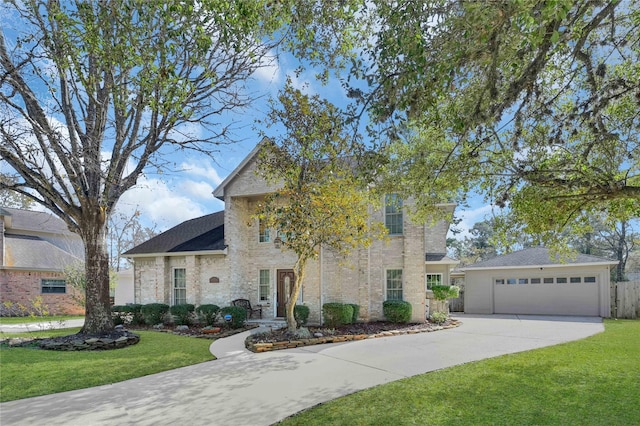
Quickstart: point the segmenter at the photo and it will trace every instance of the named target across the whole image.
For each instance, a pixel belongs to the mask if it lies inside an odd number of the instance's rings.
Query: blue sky
[[[335,79],[325,87],[315,79],[315,71],[310,68],[300,73],[295,73],[300,64],[290,56],[282,55],[267,63],[254,74],[254,79],[247,84],[248,92],[262,96],[249,107],[224,119],[237,122],[232,137],[239,142],[227,145],[221,145],[212,158],[199,153],[186,151],[174,151],[163,158],[170,161],[171,168],[160,171],[148,168],[138,180],[138,185],[125,193],[116,206],[116,212],[131,216],[138,210],[142,224],[161,232],[186,220],[221,210],[225,207],[222,202],[213,197],[212,192],[240,163],[261,139],[260,129],[256,128],[256,120],[263,119],[268,112],[268,98],[276,95],[289,76],[294,86],[310,95],[319,94],[339,106],[343,106],[349,101],[343,88]],[[464,210],[458,209],[457,215],[464,220],[458,227],[465,230],[482,219],[490,209],[482,204],[482,200],[477,197],[471,199],[470,209]],[[13,38],[13,23],[6,14],[0,21],[8,25],[2,30]],[[190,130],[198,133],[205,130],[195,128]],[[40,96],[49,96],[44,89]],[[0,163],[0,172],[7,166]],[[103,152],[103,157],[109,157],[109,152]]]
[[[117,206],[117,211],[132,214],[137,210],[141,212],[140,219],[145,226],[155,227],[157,231],[163,231],[184,221],[224,209],[223,203],[212,196],[212,192],[238,165],[261,139],[259,131],[264,129],[256,128],[255,121],[264,118],[268,111],[268,97],[276,95],[288,76],[292,79],[294,86],[309,94],[320,94],[338,105],[343,105],[349,100],[338,82],[323,86],[315,80],[313,70],[308,71],[296,76],[295,71],[297,64],[286,56],[257,72],[249,88],[263,96],[250,107],[230,118],[240,122],[234,132],[237,143],[221,146],[219,152],[212,158],[199,154],[182,153],[171,157],[174,168],[160,173],[147,174],[140,178],[137,186],[124,194]],[[456,215],[463,220],[457,227],[463,231],[458,238],[468,235],[467,230],[491,213],[491,206],[486,206],[481,197],[470,197],[469,208],[459,207],[456,211]]]

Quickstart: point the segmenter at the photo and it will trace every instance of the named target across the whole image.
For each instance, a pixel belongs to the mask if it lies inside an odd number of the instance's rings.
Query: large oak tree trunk
[[[110,332],[114,329],[111,313],[109,290],[109,268],[108,255],[105,244],[106,222],[104,211],[97,207],[92,213],[84,215],[80,225],[80,230],[85,246],[86,299],[86,308],[85,323],[81,331],[82,333],[98,334]]]

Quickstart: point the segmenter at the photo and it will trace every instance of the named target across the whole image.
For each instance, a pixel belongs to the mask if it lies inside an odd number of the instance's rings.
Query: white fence
[[[624,318],[633,319],[640,318],[640,281],[630,281],[626,282],[611,283],[611,315],[615,318]]]

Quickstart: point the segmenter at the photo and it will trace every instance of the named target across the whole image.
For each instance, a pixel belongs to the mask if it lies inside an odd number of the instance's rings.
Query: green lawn
[[[335,400],[304,412],[285,421],[284,425],[537,425],[640,425],[640,320],[605,320],[605,332],[583,340],[537,350],[485,360],[422,375],[376,387]]]
[[[123,349],[104,351],[80,352],[62,352],[41,350],[26,348],[0,348],[0,402],[113,383],[211,360],[216,358],[208,351],[212,340],[180,336],[171,334],[148,331],[136,331],[142,338],[138,344]],[[67,329],[33,333],[29,334],[40,337],[78,333],[79,329]],[[17,334],[6,334],[2,337],[13,337]]]
[[[64,316],[41,316],[9,317],[0,317],[0,325],[9,325],[27,323],[52,322],[55,323],[62,321],[79,319],[83,319],[85,316],[71,316],[68,315]]]

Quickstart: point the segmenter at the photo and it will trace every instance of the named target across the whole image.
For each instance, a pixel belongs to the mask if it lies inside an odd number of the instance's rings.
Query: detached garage
[[[610,317],[610,269],[618,263],[614,261],[589,255],[578,254],[576,258],[567,260],[563,263],[558,259],[550,257],[548,249],[539,247],[527,249],[501,256],[461,268],[465,275],[465,292],[464,299],[465,313],[476,314],[516,314],[593,316]]]

